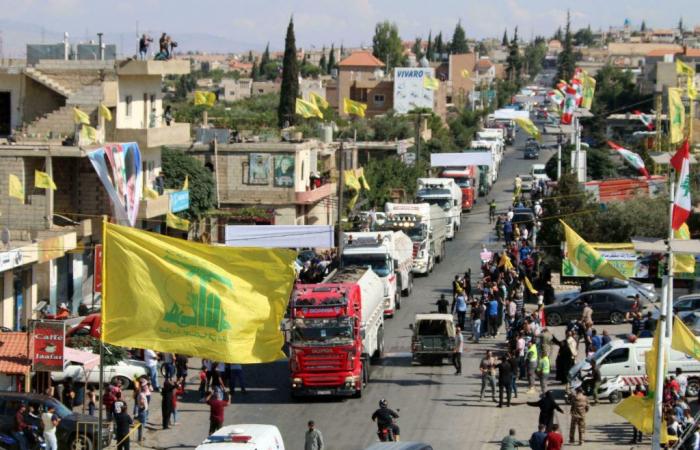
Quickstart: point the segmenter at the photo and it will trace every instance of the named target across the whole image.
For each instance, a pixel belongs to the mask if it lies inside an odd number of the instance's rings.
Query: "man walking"
[[[55,414],[55,406],[48,404],[47,409],[41,416],[41,419],[43,427],[43,435],[47,450],[57,450],[58,448],[56,433],[56,428],[61,419]]]
[[[236,383],[238,383],[241,389],[241,393],[246,394],[246,389],[244,381],[242,365],[238,364],[230,364],[229,369],[229,385],[230,395],[234,395]]]
[[[475,343],[479,343],[480,338],[481,334],[481,328],[482,324],[481,319],[484,309],[483,305],[478,301],[474,300],[472,303],[471,315],[472,323],[472,339]]]
[[[496,400],[495,395],[495,361],[490,350],[487,350],[486,355],[481,361],[480,366],[481,378],[481,382],[480,401],[482,401],[487,382],[491,386],[492,399],[495,403]]]
[[[166,377],[161,392],[161,403],[162,419],[163,429],[169,429],[170,419],[173,409],[173,404],[174,392],[177,386],[171,381],[170,377]]]
[[[463,330],[465,323],[467,308],[466,300],[463,293],[457,293],[452,304],[452,313],[457,312],[458,324],[459,328]]]
[[[455,375],[460,375],[462,372],[462,356],[464,344],[464,339],[462,334],[462,330],[458,325],[455,330],[455,344],[452,357],[453,363],[456,370]]]
[[[449,303],[446,299],[444,294],[441,294],[439,299],[436,303],[436,304],[438,308],[438,313],[441,314],[447,314]]]
[[[503,405],[503,394],[505,389],[506,393],[507,407],[511,407],[511,400],[513,380],[513,367],[510,359],[509,359],[507,354],[503,354],[501,360],[497,366],[498,370],[499,398],[499,402],[498,406],[500,409]]]
[[[550,374],[550,361],[548,356],[545,352],[540,357],[536,371],[539,378],[540,383],[541,393],[546,392],[547,388],[547,380]]]
[[[144,359],[149,375],[150,380],[154,391],[159,391],[160,387],[159,387],[157,374],[158,356],[153,350],[149,349],[144,349]]]
[[[222,427],[224,420],[224,408],[228,406],[229,404],[228,398],[222,399],[216,399],[211,390],[206,392],[206,402],[210,407],[210,419],[209,436]],[[225,392],[224,394],[225,398],[227,395]]]
[[[570,412],[571,418],[569,438],[569,443],[573,445],[575,436],[576,428],[578,428],[578,437],[579,445],[583,445],[586,425],[585,424],[585,416],[589,409],[588,400],[586,396],[583,393],[582,389],[579,387],[571,397],[571,407]]]
[[[308,429],[305,435],[305,445],[304,450],[324,450],[324,443],[323,439],[322,434],[319,430],[315,429],[315,422],[311,419],[308,423]]]
[[[495,298],[497,297],[492,297],[488,304],[488,327],[489,335],[495,338],[498,333],[499,305],[499,301]]]
[[[534,392],[535,376],[538,364],[538,355],[537,348],[535,344],[534,340],[530,340],[528,348],[526,354],[528,382],[528,393]]]
[[[132,418],[128,414],[126,410],[126,404],[123,409],[121,406],[115,406],[114,415],[115,428],[117,445],[117,450],[130,450],[130,439],[129,434],[130,428],[133,422]]]

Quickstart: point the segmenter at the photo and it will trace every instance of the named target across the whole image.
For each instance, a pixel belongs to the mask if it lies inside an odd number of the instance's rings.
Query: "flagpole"
[[[674,257],[671,245],[671,241],[674,237],[674,232],[672,224],[673,220],[673,207],[675,199],[675,172],[672,168],[669,175],[671,179],[669,198],[669,222],[668,245],[668,250],[667,263],[668,267],[667,272],[667,308],[666,313],[667,317],[666,330],[666,337],[670,340],[672,335],[673,319],[673,299],[674,273],[673,275]]]

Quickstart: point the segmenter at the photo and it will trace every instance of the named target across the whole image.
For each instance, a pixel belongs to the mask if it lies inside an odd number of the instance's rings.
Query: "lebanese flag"
[[[645,164],[643,160],[638,154],[623,147],[617,144],[612,141],[608,141],[608,145],[613,149],[619,152],[624,159],[633,167],[637,169],[641,174],[650,179],[650,175],[646,169]]]
[[[652,117],[637,110],[636,110],[632,113],[637,116],[642,123],[646,126],[647,130],[652,131],[655,129],[655,125],[654,125]]]
[[[677,230],[686,222],[690,215],[691,211],[690,184],[690,179],[689,168],[690,162],[688,141],[686,140],[678,149],[676,153],[671,160],[671,164],[676,171],[680,173],[676,190],[673,208],[672,225],[673,230]]]
[[[566,87],[566,95],[561,116],[561,124],[570,125],[573,120],[573,116],[576,109],[576,90],[572,87]]]
[[[571,83],[572,86],[575,90],[575,96],[576,106],[580,106],[582,102],[583,98],[583,89],[582,82],[579,78],[574,78]]]

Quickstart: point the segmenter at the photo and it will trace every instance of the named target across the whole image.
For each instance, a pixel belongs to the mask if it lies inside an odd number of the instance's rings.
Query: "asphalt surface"
[[[231,406],[227,408],[225,424],[259,423],[274,424],[280,429],[287,449],[302,449],[307,420],[313,419],[323,434],[329,449],[350,450],[363,449],[376,441],[376,425],[369,419],[381,398],[388,399],[391,408],[399,410],[402,441],[421,441],[429,443],[436,449],[479,448],[495,448],[511,426],[519,427],[519,438],[526,439],[534,429],[538,411],[522,404],[507,410],[498,409],[489,401],[479,402],[478,362],[487,348],[499,349],[505,339],[483,340],[478,346],[467,342],[463,359],[463,375],[457,377],[451,365],[418,366],[411,363],[409,326],[417,313],[436,312],[435,302],[441,293],[451,293],[451,279],[470,268],[476,275],[479,271],[479,252],[484,243],[494,250],[501,247],[494,239],[493,226],[488,223],[487,200],[495,197],[500,209],[508,206],[512,197],[512,181],[516,174],[528,173],[532,163],[545,162],[553,154],[552,150],[542,150],[539,161],[522,159],[522,151],[516,146],[507,149],[498,180],[489,196],[481,198],[473,211],[463,216],[462,227],[455,239],[447,244],[447,257],[430,276],[416,279],[413,294],[402,301],[402,309],[385,323],[385,357],[379,364],[372,367],[371,380],[361,399],[320,398],[293,402],[290,396],[287,361],[244,367],[249,393],[236,395]],[[148,433],[146,445],[150,447],[169,448],[196,446],[205,438],[208,426],[208,407],[197,402],[196,370],[192,370],[189,377],[188,395],[179,404],[180,426],[166,432]],[[151,415],[154,429],[158,429],[159,407],[156,393]],[[521,131],[515,144],[523,144],[526,136]],[[534,393],[529,400],[537,400]]]

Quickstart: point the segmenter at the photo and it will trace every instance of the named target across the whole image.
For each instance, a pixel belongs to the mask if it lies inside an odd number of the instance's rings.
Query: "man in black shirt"
[[[115,412],[114,416],[117,447],[118,450],[130,450],[130,443],[129,432],[133,421],[126,411],[126,408],[121,409],[121,406],[115,406]]]
[[[503,354],[499,364],[496,366],[498,370],[499,398],[498,408],[503,406],[503,396],[504,390],[506,391],[507,407],[511,406],[512,385],[513,369],[511,362],[508,358],[508,354]]]
[[[379,408],[372,414],[371,419],[377,422],[378,432],[381,433],[384,429],[391,428],[395,441],[399,441],[400,432],[399,427],[395,424],[393,419],[399,418],[399,414],[388,408],[388,403],[385,399],[379,400]]]

